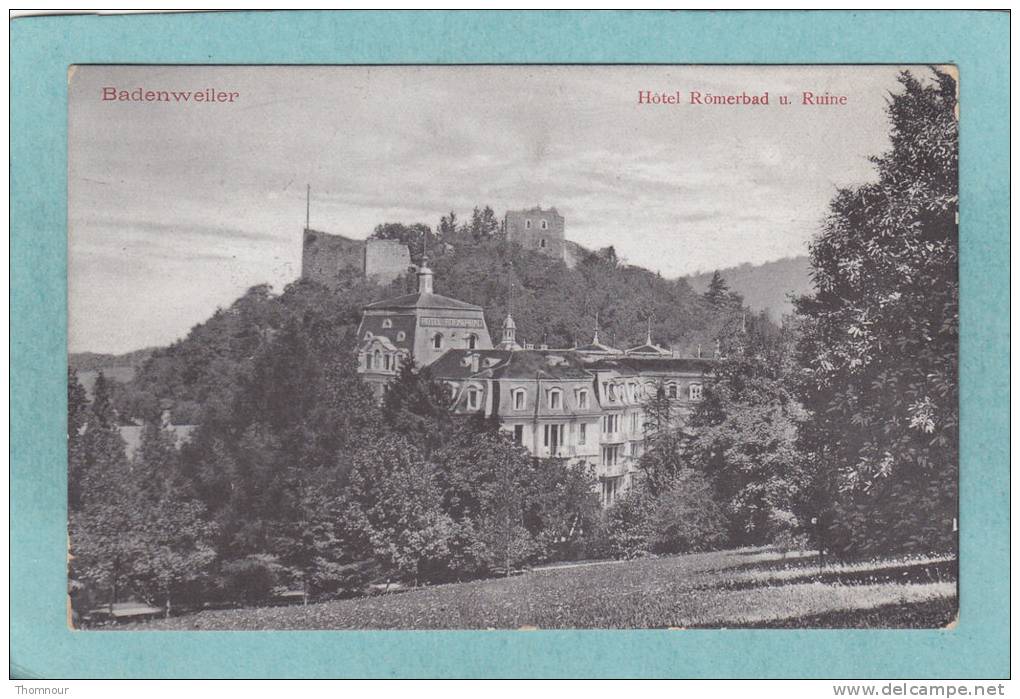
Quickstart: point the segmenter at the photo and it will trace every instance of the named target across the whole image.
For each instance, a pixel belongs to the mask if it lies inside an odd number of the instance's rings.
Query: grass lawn
[[[785,553],[758,548],[685,555],[666,558],[553,566],[536,569],[520,576],[426,587],[406,592],[299,606],[207,611],[174,618],[122,626],[117,629],[238,630],[273,629],[363,629],[678,628],[761,627],[769,628],[944,627],[955,618],[957,606],[956,561],[947,557],[893,559],[820,567],[813,553]]]

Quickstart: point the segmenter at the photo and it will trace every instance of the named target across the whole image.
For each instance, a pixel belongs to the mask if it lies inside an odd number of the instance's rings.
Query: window
[[[532,225],[532,223],[531,219],[526,219],[525,222],[525,229],[531,229]]]
[[[613,434],[619,431],[619,415],[603,415],[603,432],[606,434]]]
[[[547,242],[545,238],[541,238],[539,243],[539,247],[541,248],[545,248],[547,244]]]
[[[433,349],[442,349],[442,333],[436,333],[432,339]]]
[[[689,399],[692,401],[697,401],[701,400],[702,396],[702,384],[692,383],[689,387]]]
[[[673,399],[677,398],[677,386],[674,384],[669,384],[668,389],[668,396]]]
[[[399,331],[396,336],[397,341],[400,342],[404,341],[406,338],[406,333],[403,331]]]
[[[577,441],[578,445],[585,445],[586,443],[587,423],[582,423],[578,425],[578,437]]]
[[[526,406],[526,393],[524,389],[515,389],[512,393],[514,410],[523,410]]]
[[[606,446],[602,448],[602,461],[605,466],[614,466],[618,464],[620,455],[620,449],[619,445],[614,445],[610,446]]]
[[[557,454],[563,442],[564,429],[564,425],[560,424],[548,424],[544,425],[543,436],[543,445],[549,449],[549,453],[553,455]]]
[[[393,327],[392,320],[388,318],[387,318],[382,321],[382,327],[385,328],[391,328]]]
[[[523,444],[523,435],[524,425],[514,425],[514,439],[515,443],[519,444]]]
[[[609,400],[614,401],[616,400],[616,390],[614,384],[608,384],[607,391],[607,395]]]
[[[383,364],[384,364],[383,368],[388,372],[391,368],[391,358],[389,354],[383,355]]]
[[[548,229],[548,223],[547,221],[543,219],[540,224],[540,229],[544,230]]]
[[[478,389],[474,388],[469,388],[467,396],[467,407],[471,410],[477,410],[479,406],[480,393]]]
[[[579,409],[588,409],[588,394],[587,390],[582,390],[577,393],[577,403]]]
[[[556,389],[552,389],[549,393],[548,397],[549,409],[556,410],[562,409],[562,394],[560,390]]]
[[[382,355],[379,350],[375,350],[373,354],[372,367],[370,368],[376,369],[380,369],[382,366]]]
[[[374,335],[370,332],[366,332],[365,337],[364,335],[364,340],[371,340],[373,336]]]
[[[639,417],[637,413],[633,413],[631,416],[631,429],[632,433],[636,433],[638,430],[638,417]]]
[[[469,334],[467,339],[468,341],[468,348],[472,350],[477,349],[477,336],[473,334]]]
[[[618,478],[612,478],[604,481],[602,485],[602,493],[603,503],[607,506],[612,505],[616,499],[618,491]]]

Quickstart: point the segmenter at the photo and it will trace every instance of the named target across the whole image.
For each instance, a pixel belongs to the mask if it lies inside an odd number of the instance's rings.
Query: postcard
[[[68,71],[68,624],[88,632],[144,630],[943,628],[957,623],[959,543],[959,72],[954,65],[74,65]]]

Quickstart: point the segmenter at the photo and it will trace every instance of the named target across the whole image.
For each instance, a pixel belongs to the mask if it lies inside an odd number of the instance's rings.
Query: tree
[[[726,540],[726,518],[714,495],[712,485],[704,475],[690,468],[685,468],[676,474],[668,489],[658,495],[652,502],[643,525],[647,535],[648,548],[655,553],[684,553],[711,549]]]
[[[744,300],[742,295],[730,290],[727,283],[718,270],[715,270],[705,293],[704,298],[715,308],[723,309],[742,310]]]
[[[703,399],[692,414],[690,424],[695,435],[689,444],[690,464],[711,478],[717,495],[728,516],[732,542],[740,544],[764,544],[779,534],[777,523],[798,524],[790,515],[795,510],[808,520],[818,512],[805,512],[804,494],[810,487],[811,471],[800,447],[800,429],[808,415],[795,394],[800,371],[795,358],[796,331],[792,323],[777,328],[763,311],[724,339],[725,356],[717,364],[712,380],[704,389]]]
[[[471,221],[468,227],[468,231],[472,239],[477,242],[494,240],[498,236],[501,224],[495,215],[491,207],[486,206],[480,210],[478,206],[473,209]]]
[[[425,454],[430,454],[449,439],[454,429],[454,418],[451,412],[452,400],[450,391],[442,384],[433,380],[430,367],[418,367],[411,358],[402,362],[397,376],[386,385],[380,412],[383,420],[392,432],[403,435],[424,450]]]
[[[385,568],[417,586],[423,569],[431,562],[444,559],[449,552],[449,540],[453,531],[453,521],[442,509],[442,495],[434,467],[413,444],[398,435],[389,435],[366,445],[355,454],[349,485],[350,518],[357,522],[372,548],[373,554]]]
[[[956,82],[949,75],[934,69],[932,79],[923,83],[908,72],[900,74],[901,91],[891,96],[887,110],[891,125],[891,151],[874,159],[879,179],[857,188],[840,190],[831,203],[829,216],[810,249],[817,293],[798,302],[798,311],[806,317],[802,359],[809,373],[802,397],[815,416],[805,435],[817,459],[838,473],[837,528],[847,551],[934,549],[955,547],[952,525],[956,512],[958,448],[958,137]]]
[[[721,305],[727,301],[729,294],[729,290],[728,285],[717,269],[715,270],[711,279],[707,290],[704,295],[709,301],[715,305]]]
[[[528,513],[537,505],[538,465],[523,446],[516,444],[493,423],[478,419],[461,422],[434,456],[443,497],[443,508],[457,524],[457,535],[451,547],[453,562],[459,572],[472,573],[500,569],[506,574],[536,553],[535,526],[529,528]]]
[[[535,492],[526,519],[529,530],[535,532],[535,539],[539,548],[538,555],[547,560],[562,560],[587,556],[586,547],[594,534],[602,514],[597,491],[598,483],[593,465],[582,463],[568,464],[564,459],[546,459],[541,462],[533,477]]]
[[[79,509],[82,503],[82,492],[85,485],[86,470],[87,464],[84,433],[87,428],[89,412],[89,403],[86,392],[80,383],[76,372],[73,368],[69,368],[67,381],[68,415],[67,433],[68,439],[68,506],[71,511]]]
[[[401,223],[384,223],[376,226],[370,238],[375,239],[396,241],[407,245],[412,260],[418,260],[426,249],[433,251],[441,240],[427,224],[417,223],[408,225]]]
[[[654,395],[647,397],[643,406],[644,418],[643,428],[644,436],[644,449],[637,464],[642,473],[642,484],[654,498],[671,487],[677,476],[686,466],[685,450],[689,437],[673,404],[673,400],[667,394],[664,386],[659,385]]]

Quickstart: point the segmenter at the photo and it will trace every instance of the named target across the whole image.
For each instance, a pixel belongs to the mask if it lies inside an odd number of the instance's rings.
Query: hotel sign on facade
[[[422,327],[462,328],[467,328],[484,329],[485,325],[483,319],[465,318],[420,317],[419,324]]]

